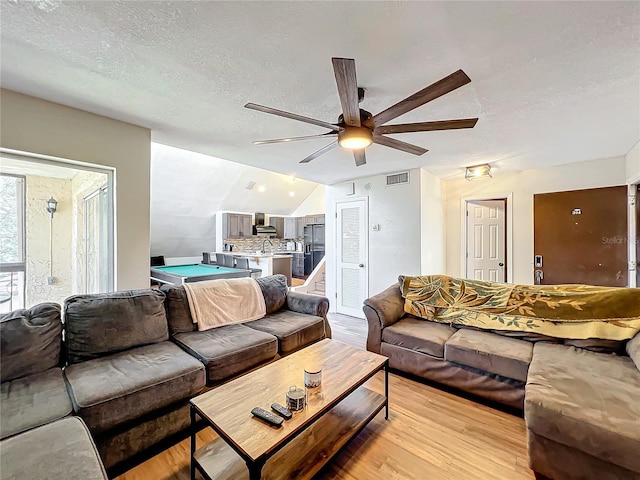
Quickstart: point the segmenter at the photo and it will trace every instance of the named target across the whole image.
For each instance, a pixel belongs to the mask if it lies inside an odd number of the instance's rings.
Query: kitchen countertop
[[[263,254],[257,254],[254,252],[230,251],[232,252],[212,252],[213,254],[220,253],[230,255],[237,257],[265,258],[276,258],[291,257],[293,253],[302,253],[304,252],[286,251],[267,252]]]

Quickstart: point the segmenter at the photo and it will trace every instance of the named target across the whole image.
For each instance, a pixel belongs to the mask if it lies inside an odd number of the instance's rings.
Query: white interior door
[[[336,203],[337,221],[337,300],[336,311],[340,313],[363,318],[362,304],[368,295],[368,255],[367,204],[365,199]]]
[[[507,270],[505,244],[506,235],[505,214],[506,201],[502,199],[497,200],[476,200],[467,202],[466,223],[467,240],[466,259],[466,278],[497,282],[505,282],[507,278],[506,274]]]

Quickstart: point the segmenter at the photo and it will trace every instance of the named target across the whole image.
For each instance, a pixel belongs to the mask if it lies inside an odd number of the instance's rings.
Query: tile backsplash
[[[273,246],[270,246],[268,242],[266,242],[265,247],[266,251],[286,251],[286,246],[288,241],[292,242],[295,240],[287,240],[275,238],[259,237],[247,239],[225,239],[224,242],[234,244],[233,251],[246,252],[254,252],[262,249],[263,242],[265,239],[270,241]],[[302,241],[302,239],[297,239],[297,241]]]

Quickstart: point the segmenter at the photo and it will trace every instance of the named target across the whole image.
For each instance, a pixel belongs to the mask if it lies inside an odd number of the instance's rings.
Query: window
[[[29,308],[44,301],[63,304],[66,298],[74,294],[110,292],[114,287],[114,170],[65,159],[8,150],[0,148],[0,313],[22,308]],[[46,209],[49,198],[54,198],[58,203],[56,212],[52,216]]]
[[[109,208],[109,200],[108,189],[106,185],[84,198],[85,247],[86,256],[85,293],[98,293],[111,291],[112,282],[110,278],[109,257],[109,232],[108,228]]]
[[[19,308],[24,308],[25,288],[25,176],[6,174],[2,173],[0,177],[0,312],[7,312]]]

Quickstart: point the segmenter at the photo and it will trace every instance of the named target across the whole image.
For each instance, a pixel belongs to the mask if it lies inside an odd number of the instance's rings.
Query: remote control
[[[277,426],[281,426],[283,422],[283,418],[276,415],[259,407],[254,407],[251,412],[254,416],[259,418],[267,422],[272,425]]]
[[[283,406],[277,403],[275,403],[271,405],[272,410],[273,410],[281,416],[285,418],[285,419],[289,419],[292,417],[292,413],[290,410]]]

